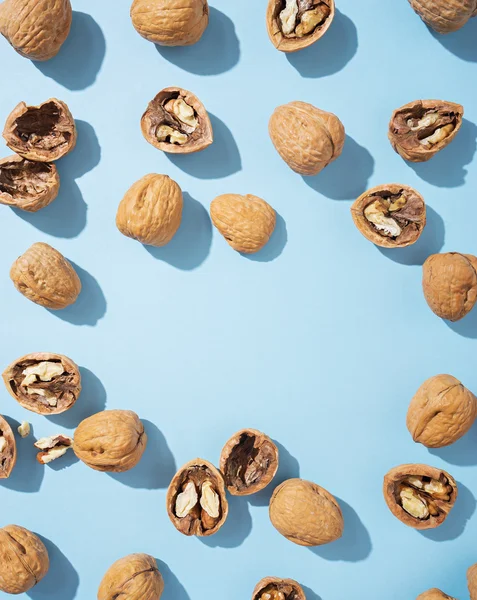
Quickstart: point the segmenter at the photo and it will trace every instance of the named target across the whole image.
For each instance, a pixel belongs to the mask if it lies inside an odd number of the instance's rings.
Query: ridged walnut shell
[[[343,125],[336,115],[317,108],[310,104],[298,100],[276,108],[269,121],[269,133],[276,150],[291,169],[300,174],[310,176],[315,175],[337,158],[342,152],[345,141],[345,131]]]
[[[456,600],[449,596],[440,590],[436,588],[432,588],[424,592],[417,597],[416,600]]]
[[[42,352],[28,354],[12,362],[5,370],[2,375],[7,390],[10,394],[22,407],[35,413],[45,415],[60,414],[70,409],[75,403],[81,393],[81,376],[78,366],[69,358],[60,354]],[[47,371],[40,373],[41,377],[36,374],[37,380],[22,386],[26,376],[22,373],[26,369],[33,369],[38,365],[47,366],[42,363],[48,363],[63,368],[63,373],[50,377]],[[36,390],[40,393],[29,393],[28,390]],[[48,401],[45,394],[50,396]]]
[[[192,45],[199,41],[208,25],[209,19],[209,9],[207,0],[133,0],[130,13],[133,25],[137,32],[144,38],[153,43],[164,46],[187,46]]]
[[[116,226],[122,234],[144,244],[159,247],[163,246],[170,242],[180,226],[182,216],[183,198],[181,189],[177,183],[166,175],[148,174],[132,185],[125,195],[119,205],[116,218]]]
[[[114,600],[117,598],[124,598],[124,600],[159,600],[162,594],[164,587],[164,582],[161,573],[159,572],[155,558],[149,555],[140,553],[135,553],[122,558],[116,561],[108,570],[104,576],[99,587],[97,598],[99,600]]]
[[[297,581],[290,579],[283,579],[275,577],[265,577],[256,585],[252,595],[252,600],[262,600],[264,594],[270,594],[270,600],[307,600],[304,591]]]
[[[456,31],[464,26],[470,18],[476,15],[477,7],[477,0],[409,0],[412,7],[427,25],[439,33],[444,34]]]
[[[327,490],[312,482],[296,478],[287,480],[277,487],[274,491],[270,501],[269,513],[272,524],[281,534],[293,543],[303,546],[316,546],[330,543],[340,538],[343,534],[344,522],[341,510],[337,501]]]
[[[0,479],[5,479],[9,477],[16,463],[17,455],[16,442],[14,434],[10,426],[4,417],[0,416],[0,440],[5,440],[1,442],[3,447],[0,451]]]
[[[278,448],[266,434],[254,429],[242,429],[231,437],[225,445],[220,455],[220,469],[224,477],[227,489],[233,495],[240,496],[251,495],[265,488],[273,479],[277,471],[279,463]]]
[[[452,253],[433,254],[428,257],[423,266],[423,277],[422,281],[424,296],[430,308],[438,316],[449,321],[456,321],[461,319],[471,311],[477,301],[477,257],[468,254]]]
[[[412,436],[414,441],[420,443],[429,448],[440,448],[454,443],[469,431],[477,416],[477,398],[457,379],[450,375],[442,374],[431,377],[422,384],[411,401],[407,415],[407,427]]]
[[[471,600],[477,600],[477,564],[473,564],[467,571],[467,582]]]
[[[41,581],[48,571],[49,567],[49,556],[45,546],[38,536],[26,529],[16,525],[8,525],[0,529],[0,590],[9,594],[20,594],[28,591]]]
[[[267,244],[275,228],[276,222],[276,214],[273,208],[261,198],[248,194],[244,196],[236,194],[223,194],[212,201],[210,207],[210,213],[213,224],[224,237],[230,246],[236,251],[248,254],[257,252]]]
[[[77,132],[75,122],[66,104],[59,100],[52,98],[37,106],[27,106],[24,102],[20,102],[10,114],[7,119],[3,132],[3,136],[8,147],[19,155],[31,161],[48,162],[56,161],[71,151],[76,146]]]
[[[73,450],[78,458],[94,470],[106,472],[123,472],[132,469],[140,460],[146,447],[147,437],[142,423],[136,413],[128,410],[107,410],[95,414],[85,419],[80,423],[75,432]]]
[[[69,34],[72,20],[72,9],[70,0],[5,0],[0,6],[0,32],[18,53],[27,58],[37,61],[45,61],[54,57],[58,52]]]

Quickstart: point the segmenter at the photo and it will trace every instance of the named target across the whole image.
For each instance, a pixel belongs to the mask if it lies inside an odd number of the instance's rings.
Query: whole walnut
[[[421,443],[425,446],[431,448],[440,448],[454,443],[469,431],[473,424],[477,415],[477,398],[458,380],[450,375],[441,374],[430,378],[423,383],[411,401],[407,415],[407,427],[415,442]]]
[[[287,480],[277,487],[274,491],[270,501],[269,513],[272,524],[287,539],[299,545],[306,546],[316,546],[326,544],[338,539],[343,535],[344,522],[341,510],[337,501],[328,491],[312,482],[296,478]]]
[[[49,558],[47,550],[42,541],[34,534],[25,528],[15,525],[8,525],[0,529],[0,590],[9,594],[20,594],[26,592],[36,585],[47,574],[49,567]]]
[[[114,600],[119,597],[125,600],[159,600],[162,594],[164,587],[164,582],[162,576],[157,567],[156,560],[151,556],[146,554],[136,553],[127,556],[116,561],[108,570],[104,576],[99,587],[97,598],[99,600]]]
[[[416,600],[456,600],[449,596],[440,590],[436,588],[432,588],[424,592],[417,597]]]
[[[342,152],[345,141],[345,131],[343,125],[336,115],[322,110],[304,102],[294,101],[276,108],[269,121],[269,133],[276,150],[291,169],[300,174],[309,176],[315,175],[338,157]]]
[[[146,447],[147,437],[142,423],[136,413],[128,410],[107,410],[95,414],[85,419],[80,423],[75,432],[73,449],[77,457],[94,470],[109,472],[123,472],[133,468],[140,460]]]
[[[409,0],[412,7],[427,25],[439,33],[445,34],[456,31],[464,26],[472,16],[476,16],[477,12],[477,0]]]
[[[477,299],[477,257],[468,254],[452,253],[432,254],[425,262],[423,266],[423,278],[422,282],[425,299],[433,312],[439,317],[452,321],[456,321],[463,318],[474,306]]]
[[[470,600],[477,600],[477,563],[470,567],[467,571],[467,577],[468,587],[470,595]]]

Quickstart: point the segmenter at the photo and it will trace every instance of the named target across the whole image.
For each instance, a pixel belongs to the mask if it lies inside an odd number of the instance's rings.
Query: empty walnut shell
[[[147,437],[142,423],[136,413],[128,410],[107,410],[95,414],[85,419],[80,423],[75,432],[73,449],[77,457],[90,467],[98,471],[109,472],[122,472],[132,469],[140,460],[146,447]]]
[[[437,32],[444,34],[455,31],[463,27],[468,21],[472,17],[476,15],[477,7],[477,0],[409,0],[412,7],[425,23]]]
[[[274,46],[280,51],[289,53],[298,51],[311,45],[321,38],[329,28],[334,18],[335,12],[335,5],[334,0],[292,0],[292,2],[284,0],[269,0],[266,17],[268,34]]]
[[[381,247],[392,248],[406,247],[416,242],[420,236],[426,224],[426,207],[423,197],[415,190],[408,186],[400,184],[384,184],[373,188],[362,194],[354,203],[351,208],[351,212],[353,220],[358,229],[368,240]]]
[[[256,585],[252,595],[252,600],[306,600],[305,594],[299,583],[291,579],[283,579],[275,577],[265,577]]]
[[[209,536],[217,532],[225,523],[228,513],[228,505],[224,480],[221,473],[209,462],[198,458],[184,465],[176,474],[172,480],[167,492],[166,502],[169,518],[178,531],[188,536]]]
[[[74,120],[66,104],[59,100],[52,98],[38,106],[27,106],[24,102],[20,102],[10,114],[5,125],[3,136],[9,148],[21,156],[29,160],[43,162],[50,162],[55,161],[67,154],[75,147],[77,134]]]
[[[220,469],[224,477],[227,488],[232,495],[243,496],[253,494],[265,488],[273,479],[277,471],[279,462],[278,449],[271,439],[263,433],[254,429],[243,429],[230,438],[224,447],[220,457]]]
[[[7,389],[10,394],[23,408],[42,415],[60,414],[70,409],[75,403],[81,393],[81,376],[78,366],[70,359],[64,355],[44,352],[28,354],[12,362],[5,370],[2,375]]]
[[[471,600],[477,600],[477,564],[473,564],[467,571],[467,582]]]
[[[477,301],[477,257],[467,254],[453,253],[433,254],[425,260],[423,267],[423,277],[422,281],[424,296],[431,310],[439,317],[452,321],[461,319],[471,311]]]
[[[392,514],[409,527],[421,530],[435,528],[444,522],[455,503],[457,496],[457,484],[451,475],[445,471],[423,464],[404,464],[391,469],[384,477],[383,491],[385,500]]]
[[[157,567],[156,559],[151,556],[146,554],[135,553],[127,556],[116,561],[108,570],[104,576],[99,587],[97,596],[98,600],[113,600],[117,598],[124,598],[124,600],[159,600],[162,594],[164,587],[164,582],[162,576]]]
[[[430,378],[422,384],[411,401],[407,415],[407,427],[415,442],[420,443],[429,448],[440,448],[454,443],[469,431],[477,417],[477,398],[457,379],[450,375],[441,374]]]
[[[16,525],[8,525],[0,529],[0,590],[9,594],[20,594],[26,592],[40,582],[47,573],[49,568],[49,556],[45,546],[38,536],[26,529]]]
[[[287,480],[277,487],[274,491],[270,501],[269,514],[273,526],[285,537],[296,544],[304,546],[316,546],[326,544],[338,539],[343,535],[344,523],[342,513],[337,501],[328,491],[312,482],[296,478]]]
[[[9,477],[16,463],[17,456],[16,443],[15,437],[11,428],[7,421],[0,415],[0,479],[5,479]],[[0,577],[0,583],[1,581],[1,575]]]
[[[424,592],[417,597],[416,600],[456,600],[449,596],[440,590],[436,588],[432,588]]]
[[[404,159],[413,162],[426,162],[453,141],[461,127],[464,111],[463,106],[455,103],[439,100],[418,100],[409,103],[394,111],[389,124],[388,137],[394,150]]]
[[[291,169],[300,174],[309,176],[315,175],[337,158],[342,152],[345,141],[345,131],[343,125],[336,115],[317,108],[310,104],[299,101],[295,101],[275,109],[269,121],[269,133],[276,150]]]
[[[13,263],[10,272],[10,276],[17,290],[30,300],[35,303],[50,309],[57,310],[65,308],[75,302],[81,290],[81,282],[71,263],[58,251],[45,243],[35,243]]]

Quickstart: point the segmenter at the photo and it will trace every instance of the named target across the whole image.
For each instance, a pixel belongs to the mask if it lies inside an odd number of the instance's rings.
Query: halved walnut
[[[252,600],[307,600],[303,589],[297,582],[291,579],[283,579],[275,577],[265,577],[256,585],[252,595]]]
[[[17,456],[15,437],[11,428],[7,421],[0,415],[0,479],[4,479],[9,477],[15,465]]]
[[[37,448],[42,451],[37,454],[37,460],[42,464],[47,464],[59,458],[65,454],[68,449],[72,448],[73,443],[73,439],[67,436],[60,434],[39,439],[34,445]]]

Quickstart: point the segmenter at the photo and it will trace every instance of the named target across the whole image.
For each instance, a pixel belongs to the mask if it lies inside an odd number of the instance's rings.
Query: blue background
[[[28,596],[36,600],[94,599],[101,577],[114,560],[133,551],[157,556],[166,584],[164,600],[248,599],[257,581],[267,575],[295,578],[305,586],[308,600],[365,597],[369,600],[413,598],[433,585],[458,598],[466,598],[465,570],[476,561],[477,428],[451,448],[431,452],[413,442],[404,425],[408,402],[425,378],[444,371],[477,391],[476,359],[477,310],[453,326],[440,320],[427,307],[420,287],[421,265],[429,254],[443,250],[477,253],[476,165],[477,19],[459,32],[442,38],[429,31],[405,1],[341,0],[332,28],[316,46],[291,56],[279,53],[269,42],[264,22],[265,0],[213,1],[209,28],[196,47],[158,49],[134,32],[125,0],[75,1],[72,33],[56,59],[37,65],[17,55],[2,38],[0,45],[2,70],[1,123],[20,100],[35,105],[53,96],[67,102],[79,125],[77,149],[59,162],[61,194],[50,207],[31,215],[1,206],[0,300],[2,309],[0,356],[2,368],[26,352],[49,351],[67,354],[82,367],[84,390],[74,409],[49,419],[23,411],[3,389],[0,411],[14,421],[31,420],[36,437],[72,431],[82,418],[105,408],[134,409],[145,422],[150,441],[140,466],[122,475],[99,474],[68,456],[45,468],[36,463],[32,437],[18,441],[18,463],[10,479],[0,483],[1,522],[24,525],[44,537],[51,556],[51,572]],[[230,498],[230,518],[219,534],[205,539],[183,537],[172,527],[165,510],[165,491],[176,469],[197,455],[216,463],[227,438],[243,426],[262,429],[280,444],[281,464],[276,481],[298,476],[318,482],[339,498],[345,518],[345,536],[338,542],[312,550],[296,546],[281,537],[269,523],[267,505],[272,488],[248,499]],[[308,101],[341,117],[348,135],[342,157],[316,177],[303,178],[289,170],[272,147],[267,130],[269,116],[277,105],[294,100]],[[406,527],[390,514],[381,495],[382,476],[389,468],[404,462],[424,462],[450,470],[461,486],[454,511],[442,527],[423,534]],[[414,185],[428,202],[428,225],[418,244],[406,250],[377,249],[357,232],[349,213],[350,203],[368,187],[393,181]],[[121,235],[114,226],[118,203],[131,184],[148,172],[168,173],[185,191],[183,222],[174,240],[164,249],[147,248]],[[141,135],[139,120],[148,102],[161,89],[172,84],[194,91],[210,112],[215,134],[214,146],[195,156],[168,156],[150,146]],[[455,142],[426,165],[405,164],[387,142],[387,125],[392,110],[416,98],[443,98],[464,104],[467,118]],[[61,312],[50,312],[29,302],[15,291],[7,273],[13,260],[36,241],[48,241],[76,264],[84,289],[77,304]],[[279,212],[277,231],[264,251],[248,258],[234,252],[211,225],[207,207],[216,194],[252,193],[266,199]]]

